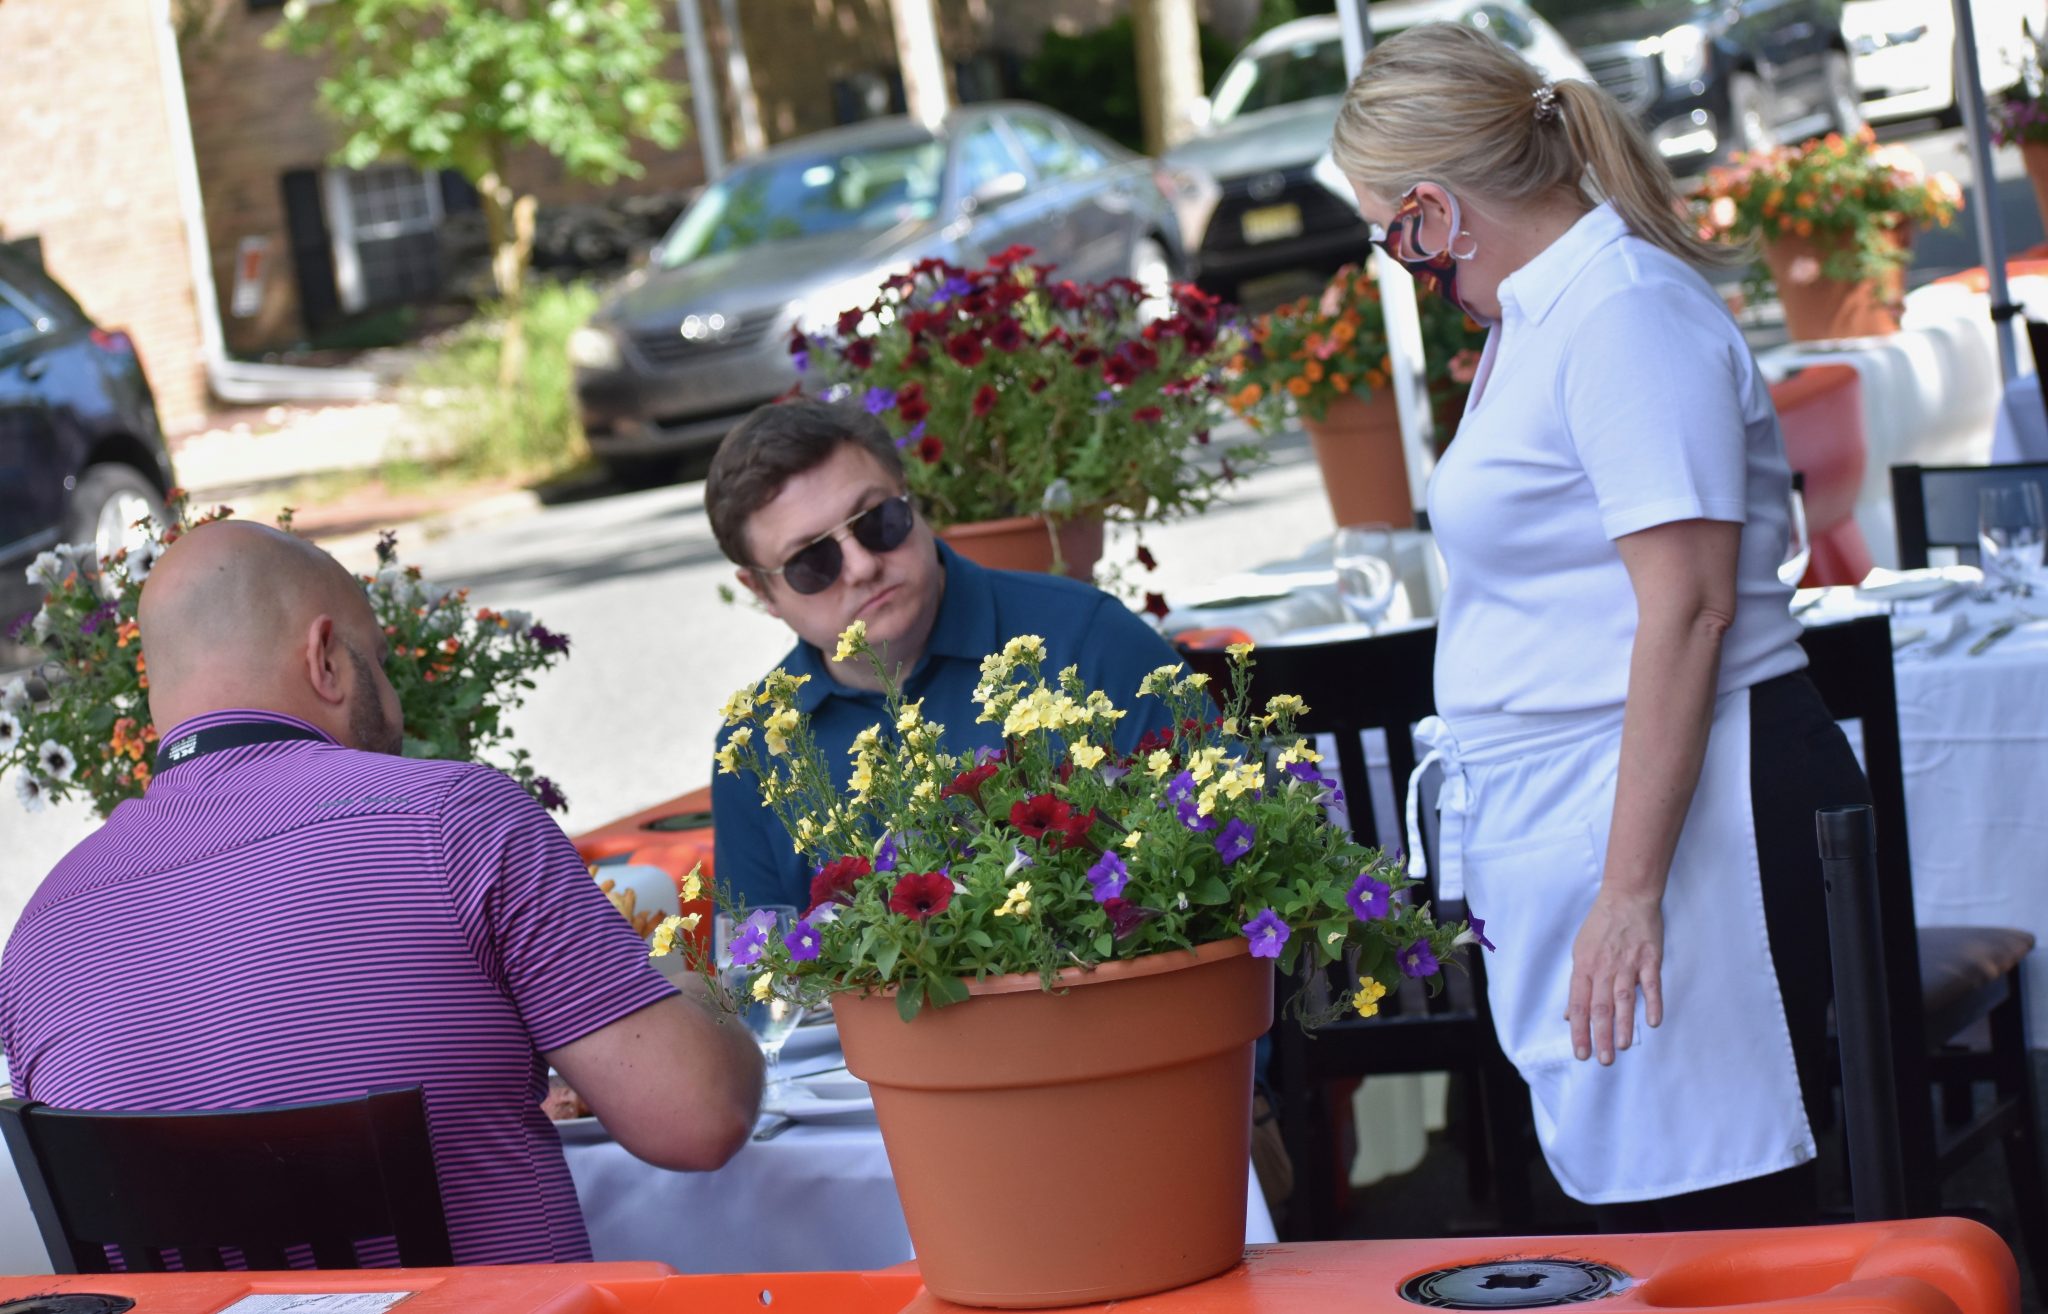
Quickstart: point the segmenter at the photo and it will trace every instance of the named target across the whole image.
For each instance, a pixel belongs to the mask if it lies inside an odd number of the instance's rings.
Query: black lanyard
[[[160,774],[169,769],[218,751],[266,743],[302,740],[328,742],[327,736],[306,727],[273,721],[229,722],[204,728],[161,743],[155,758],[155,773]]]

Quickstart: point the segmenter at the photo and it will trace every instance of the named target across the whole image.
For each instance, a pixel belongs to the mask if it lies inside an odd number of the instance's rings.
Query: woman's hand
[[[1628,1049],[1633,1041],[1636,990],[1643,992],[1647,1025],[1657,1027],[1662,1021],[1661,968],[1663,933],[1660,897],[1615,892],[1603,886],[1574,940],[1568,1018],[1575,1056],[1582,1061],[1596,1053],[1603,1066],[1613,1063],[1615,1051]]]

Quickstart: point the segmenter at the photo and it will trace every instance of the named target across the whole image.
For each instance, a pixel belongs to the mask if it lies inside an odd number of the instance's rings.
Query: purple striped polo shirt
[[[547,1082],[541,1052],[566,1045],[674,992],[556,824],[513,780],[485,766],[357,752],[324,737],[223,749],[161,771],[143,798],[124,802],[53,870],[31,898],[0,958],[0,1036],[18,1096],[75,1109],[228,1109],[357,1097],[376,1087],[422,1085],[454,1259],[463,1264],[590,1260],[591,1248],[557,1132],[540,1108]],[[273,712],[227,711],[191,719],[162,741],[208,726],[255,720],[305,724]]]

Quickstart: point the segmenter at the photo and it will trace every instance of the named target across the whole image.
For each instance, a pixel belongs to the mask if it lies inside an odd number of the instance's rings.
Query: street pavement
[[[544,676],[512,719],[517,741],[569,796],[563,827],[575,834],[709,782],[718,706],[732,690],[761,676],[786,652],[792,639],[783,625],[746,602],[722,602],[717,586],[736,583],[704,519],[701,480],[649,491],[598,497],[539,510],[423,543],[400,542],[400,556],[439,584],[468,587],[474,604],[525,610],[573,640],[569,660]],[[1334,528],[1312,455],[1298,433],[1275,437],[1270,462],[1236,484],[1229,502],[1196,519],[1147,531],[1146,542],[1160,563],[1142,587],[1167,594],[1263,560],[1297,555]],[[25,815],[10,797],[0,798],[0,928],[10,928],[41,877],[94,824],[89,810],[74,806]],[[1129,562],[1133,554],[1129,537],[1113,533],[1107,559]]]

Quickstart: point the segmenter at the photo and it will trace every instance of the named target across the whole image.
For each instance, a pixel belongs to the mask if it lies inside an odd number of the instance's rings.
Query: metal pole
[[[948,112],[949,92],[932,0],[891,0],[892,21],[898,58],[909,114],[927,127],[937,129]]]
[[[1975,221],[1981,253],[1987,270],[1990,305],[2003,382],[2008,384],[2017,374],[2017,355],[2010,322],[2020,309],[2011,303],[2006,270],[2006,244],[1997,202],[1997,181],[1992,162],[1991,144],[1984,119],[1982,79],[1970,0],[1952,0],[1958,58],[1956,100],[1961,108],[1970,149],[1976,192]]]
[[[745,49],[736,0],[720,0],[720,15],[726,34],[726,57],[728,89],[737,114],[738,130],[735,155],[755,154],[764,149],[766,142],[760,121],[758,103],[751,77],[750,63]]]
[[[696,120],[696,128],[707,182],[716,181],[725,172],[724,127],[712,69],[699,0],[677,0],[679,25],[684,36],[686,57]]]
[[[1902,1219],[1908,1216],[1904,1161],[1900,1144],[1900,1121],[1881,926],[1873,810],[1867,805],[1819,809],[1816,820],[1827,907],[1852,1197],[1858,1222]]]
[[[1374,259],[1389,344],[1390,371],[1413,507],[1422,508],[1431,466],[1434,462],[1434,419],[1428,399],[1419,314],[1414,283],[1407,271],[1390,259]],[[1366,0],[1336,0],[1348,78],[1355,78],[1374,43]]]

